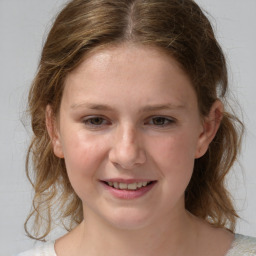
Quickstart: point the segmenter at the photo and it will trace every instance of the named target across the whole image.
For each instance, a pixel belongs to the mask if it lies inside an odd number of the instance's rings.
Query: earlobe
[[[199,137],[198,142],[195,158],[199,158],[203,156],[206,152],[210,144],[214,138],[220,126],[223,114],[223,105],[221,101],[220,100],[216,100],[213,104],[208,115],[204,118],[203,125],[203,130]]]
[[[64,153],[63,155],[62,147],[61,143],[60,136],[57,126],[57,122],[51,107],[50,105],[47,105],[46,110],[45,119],[46,121],[46,125],[49,136],[50,137],[53,149],[55,155],[60,158],[64,158]]]

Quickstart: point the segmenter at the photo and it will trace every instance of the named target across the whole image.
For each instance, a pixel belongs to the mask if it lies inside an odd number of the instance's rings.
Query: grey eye
[[[94,117],[96,118],[91,118],[88,120],[86,121],[88,122],[92,125],[97,125],[95,126],[99,125],[102,125],[104,121],[104,119],[100,117]]]
[[[168,121],[166,118],[162,117],[156,117],[152,119],[154,125],[163,125],[169,122]]]
[[[165,117],[153,117],[150,123],[157,126],[163,126],[168,125],[174,122],[174,121]]]

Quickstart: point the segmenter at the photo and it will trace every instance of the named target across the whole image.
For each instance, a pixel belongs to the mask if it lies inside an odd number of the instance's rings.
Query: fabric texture
[[[254,237],[252,237],[244,236],[236,233],[234,242],[232,244],[231,248],[226,255],[227,256],[255,256],[256,254],[256,238]]]
[[[32,249],[28,251],[19,254],[16,256],[57,256],[54,249],[54,242],[49,242],[44,244],[43,244]]]
[[[238,234],[235,235],[235,240],[234,240],[230,249],[226,255],[227,256],[256,256],[256,238],[252,237],[245,236]],[[18,256],[57,256],[54,249],[54,242],[51,242],[47,243],[30,250],[17,255]]]

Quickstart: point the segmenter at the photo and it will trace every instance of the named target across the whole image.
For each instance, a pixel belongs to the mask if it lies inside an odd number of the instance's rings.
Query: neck
[[[137,255],[143,256],[164,255],[189,255],[189,245],[194,243],[196,236],[196,226],[193,217],[186,211],[180,212],[171,216],[162,216],[163,218],[137,229],[130,229],[130,230],[118,228],[106,222],[93,213],[87,208],[85,212],[86,214],[85,221],[81,223],[78,229],[80,239],[78,247],[82,255],[90,255],[94,256],[102,255],[102,251],[106,255],[120,255],[124,256]],[[188,246],[179,246],[182,244]],[[77,252],[76,255],[80,255]]]

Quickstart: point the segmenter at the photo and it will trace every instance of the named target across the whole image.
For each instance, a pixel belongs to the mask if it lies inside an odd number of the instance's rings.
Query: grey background
[[[31,188],[26,179],[24,169],[25,153],[29,140],[29,128],[25,128],[21,123],[21,119],[24,114],[28,89],[36,70],[43,43],[54,16],[59,8],[66,1],[62,0],[0,0],[0,125],[0,161],[1,165],[0,174],[0,256],[14,255],[33,246],[34,242],[26,238],[23,228],[23,223],[30,208],[31,198]],[[212,15],[211,19],[217,32],[217,36],[227,56],[230,71],[230,81],[234,96],[238,97],[244,114],[244,119],[247,129],[246,137],[243,147],[243,152],[240,158],[240,164],[235,166],[230,175],[228,184],[235,199],[238,211],[242,219],[238,223],[237,232],[249,235],[256,236],[256,172],[255,168],[256,142],[256,117],[255,113],[256,103],[256,72],[255,68],[256,52],[256,0],[196,0]],[[52,239],[58,234],[54,233]]]

